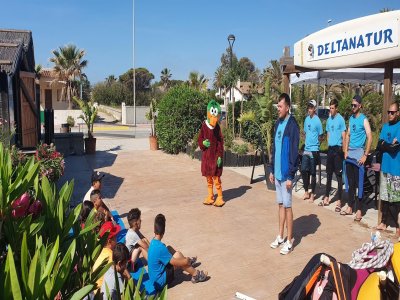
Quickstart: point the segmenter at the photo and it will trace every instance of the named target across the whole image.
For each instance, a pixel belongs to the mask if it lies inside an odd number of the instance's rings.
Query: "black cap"
[[[353,98],[353,100],[357,101],[360,105],[362,101],[362,99],[360,95],[359,95],[355,95]]]
[[[103,173],[98,171],[94,171],[92,174],[92,178],[91,176],[92,182],[98,181],[102,181],[100,180],[106,175]]]

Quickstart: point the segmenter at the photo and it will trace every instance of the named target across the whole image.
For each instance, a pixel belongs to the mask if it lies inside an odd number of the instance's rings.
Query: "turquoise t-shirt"
[[[382,158],[382,163],[381,168],[382,172],[390,174],[396,176],[400,176],[400,152],[393,154],[388,153],[384,151]],[[385,123],[381,131],[379,139],[391,144],[395,137],[399,143],[400,141],[400,121],[395,124],[389,126],[389,123]]]
[[[281,119],[279,122],[275,136],[274,142],[275,146],[275,157],[274,170],[275,174],[274,175],[277,180],[282,180],[281,161],[282,142],[284,133],[288,120],[289,116],[282,121]]]
[[[314,115],[311,119],[309,115],[305,120],[304,125],[304,131],[306,136],[305,141],[305,151],[319,151],[320,142],[319,141],[319,136],[323,134],[323,130],[321,121],[317,115]]]
[[[366,140],[366,132],[364,126],[364,121],[367,117],[363,114],[360,114],[357,118],[353,115],[350,117],[349,124],[350,137],[349,148],[355,149],[356,148],[364,148]]]
[[[328,146],[342,146],[342,133],[346,131],[346,125],[343,117],[338,113],[333,117],[329,117],[326,124],[326,132],[329,133],[328,144]]]
[[[166,267],[172,258],[172,254],[168,250],[165,244],[160,241],[154,238],[149,245],[148,256],[148,269],[149,277],[150,281],[154,284],[154,288],[159,291],[163,289],[166,284]]]

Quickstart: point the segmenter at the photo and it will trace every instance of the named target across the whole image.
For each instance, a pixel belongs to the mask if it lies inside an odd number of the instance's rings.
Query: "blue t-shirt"
[[[353,114],[350,118],[349,123],[349,133],[350,135],[349,148],[355,149],[358,148],[364,148],[366,140],[366,132],[364,126],[364,121],[367,117],[363,114],[361,114],[356,118]]]
[[[393,154],[388,153],[384,151],[382,158],[382,163],[381,168],[382,172],[390,174],[396,176],[400,176],[400,152]],[[381,131],[379,139],[391,144],[395,137],[399,143],[400,141],[400,121],[393,125],[389,125],[389,123],[385,123]]]
[[[317,115],[314,115],[311,119],[309,115],[305,120],[304,125],[304,131],[306,136],[305,141],[305,146],[304,150],[307,151],[319,151],[320,142],[319,141],[319,136],[323,134],[323,130],[321,121]]]
[[[148,267],[149,279],[153,284],[155,289],[159,291],[163,289],[166,284],[166,267],[172,258],[172,254],[168,250],[165,244],[159,240],[153,239],[149,245],[148,256]]]
[[[326,132],[329,133],[328,144],[328,146],[342,146],[343,139],[342,138],[342,133],[346,131],[346,127],[344,119],[338,112],[334,117],[329,117],[326,124]]]
[[[280,120],[275,134],[274,145],[275,143],[275,161],[274,170],[275,174],[274,175],[277,180],[282,180],[281,160],[282,144],[283,137],[284,133],[289,117],[289,116],[283,120],[284,121]]]

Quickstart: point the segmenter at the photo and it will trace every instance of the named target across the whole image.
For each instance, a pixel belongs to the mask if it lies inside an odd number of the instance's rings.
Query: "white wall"
[[[122,124],[126,125],[128,124],[129,125],[134,124],[134,106],[126,106],[123,102],[122,107],[122,114],[121,116]],[[136,124],[150,124],[150,121],[146,119],[145,115],[149,110],[149,106],[136,106]]]

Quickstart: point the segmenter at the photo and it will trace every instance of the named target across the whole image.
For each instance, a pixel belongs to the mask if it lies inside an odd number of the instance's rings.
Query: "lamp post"
[[[134,127],[136,127],[136,83],[135,64],[135,0],[133,0],[133,97],[134,115],[133,117]]]
[[[235,41],[235,36],[232,34],[230,34],[227,39],[228,39],[229,46],[230,50],[230,70],[232,76],[232,63],[233,53],[232,51],[233,45]],[[230,91],[230,102],[232,102],[232,118],[232,123],[233,137],[235,137],[235,128],[234,105],[235,103],[233,102],[232,101],[232,88],[233,82],[231,82]]]

